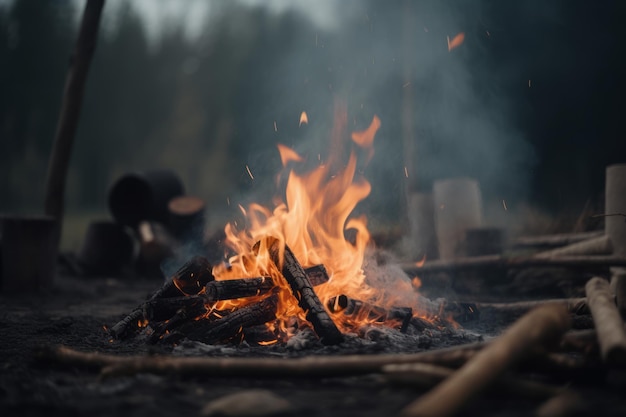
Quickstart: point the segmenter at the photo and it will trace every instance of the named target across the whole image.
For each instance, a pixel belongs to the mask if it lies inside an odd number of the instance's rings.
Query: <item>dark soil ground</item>
[[[160,282],[119,278],[87,278],[60,275],[56,277],[54,288],[40,293],[0,296],[0,415],[5,416],[114,416],[220,415],[204,407],[225,396],[255,389],[267,390],[289,402],[289,408],[271,413],[260,406],[253,406],[257,414],[234,413],[236,407],[230,406],[233,415],[340,416],[393,416],[424,391],[391,385],[378,375],[343,378],[310,378],[290,379],[271,377],[262,379],[226,378],[215,375],[187,378],[146,374],[102,380],[95,371],[68,366],[62,367],[36,360],[34,353],[40,346],[65,345],[81,351],[95,351],[123,355],[149,354],[161,348],[149,348],[139,340],[112,341],[105,328],[114,324],[160,286]],[[514,319],[485,311],[478,321],[467,323],[464,329],[408,336],[391,333],[374,341],[352,341],[330,349],[314,343],[293,351],[280,346],[266,347],[234,346],[208,347],[184,343],[175,350],[159,353],[222,356],[299,356],[311,354],[330,354],[416,351],[469,342],[496,336]],[[541,273],[500,277],[497,281],[469,279],[462,285],[447,285],[445,291],[451,296],[461,293],[465,299],[481,296],[493,300],[564,297],[580,295],[580,284],[587,276],[576,279],[554,279],[555,274]],[[626,401],[623,397],[626,381],[623,373],[602,371],[571,381],[541,376],[542,380],[569,386],[583,402],[574,415],[626,415]],[[485,393],[472,402],[460,415],[505,416],[531,416],[542,403],[516,395]],[[433,297],[441,287],[424,288]],[[589,316],[577,318],[576,322],[590,324]]]

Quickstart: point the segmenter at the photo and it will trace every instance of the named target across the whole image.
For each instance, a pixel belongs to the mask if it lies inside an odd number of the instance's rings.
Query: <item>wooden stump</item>
[[[55,218],[48,216],[41,216],[37,217],[2,217],[2,272],[1,291],[7,293],[32,292],[52,285],[56,269],[57,245],[56,239],[57,225]]]

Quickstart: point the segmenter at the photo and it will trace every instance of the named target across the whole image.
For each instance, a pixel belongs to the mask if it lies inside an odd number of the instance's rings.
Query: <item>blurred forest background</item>
[[[495,0],[456,1],[364,0],[284,1],[107,0],[98,44],[89,77],[68,180],[66,207],[69,218],[107,217],[106,194],[111,183],[124,172],[163,167],[177,171],[189,192],[207,200],[212,224],[220,224],[240,204],[256,199],[267,201],[280,165],[275,145],[281,142],[313,158],[326,149],[337,98],[347,104],[350,129],[365,129],[375,113],[383,122],[375,143],[377,153],[365,173],[374,189],[362,208],[375,223],[395,222],[403,212],[406,189],[429,190],[434,179],[468,175],[479,179],[485,198],[501,209],[503,199],[511,211],[528,206],[557,217],[565,212],[580,213],[588,202],[597,205],[602,199],[605,165],[626,161],[626,143],[623,132],[626,62],[622,57],[626,40],[626,2],[569,0],[504,2]],[[80,0],[0,0],[0,212],[42,212],[45,177],[67,66],[84,2]],[[466,35],[463,44],[449,51],[447,40],[462,32]],[[301,111],[307,111],[310,124],[299,126]],[[66,239],[63,246],[74,247],[77,242]]]

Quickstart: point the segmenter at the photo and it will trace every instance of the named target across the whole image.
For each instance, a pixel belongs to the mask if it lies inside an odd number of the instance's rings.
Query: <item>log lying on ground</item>
[[[609,284],[606,280],[598,277],[594,277],[586,283],[585,289],[589,305],[596,329],[602,357],[605,362],[613,364],[626,365],[626,333],[624,330],[624,323],[621,318],[612,294],[610,293]]]
[[[37,353],[39,358],[55,363],[86,367],[100,370],[103,376],[112,376],[133,375],[139,373],[169,374],[185,376],[204,375],[228,377],[233,376],[244,376],[268,378],[285,377],[324,377],[361,375],[381,372],[383,366],[391,364],[414,363],[431,363],[451,367],[461,366],[470,357],[487,345],[484,341],[452,347],[410,354],[353,355],[339,356],[313,356],[291,359],[268,357],[259,358],[247,357],[240,358],[228,357],[179,357],[152,355],[148,356],[133,355],[129,356],[120,356],[94,352],[90,353],[80,352],[67,347],[43,348]]]
[[[155,300],[164,298],[179,297],[191,293],[197,294],[209,281],[215,280],[211,272],[212,268],[207,259],[199,256],[196,256],[183,265],[174,275],[174,276],[163,284],[164,285],[151,295],[146,302],[135,308],[130,314],[113,326],[110,330],[110,334],[117,339],[124,339],[135,333],[138,328],[138,324],[145,320],[145,309],[147,304]]]
[[[515,238],[512,242],[512,246],[520,248],[526,247],[547,248],[554,248],[573,244],[602,236],[605,232],[601,231],[595,231],[593,232],[572,233],[566,234],[543,235],[537,236],[528,236]]]
[[[271,260],[278,267],[288,283],[300,307],[305,311],[307,320],[312,324],[315,331],[323,344],[330,345],[337,344],[343,341],[343,336],[332,320],[314,291],[308,279],[304,270],[289,247],[285,245],[281,253],[281,246],[279,240],[269,237],[266,241]]]
[[[331,312],[336,313],[342,312],[348,316],[362,316],[372,320],[383,322],[390,320],[398,321],[400,325],[400,331],[404,333],[411,321],[412,315],[412,308],[408,307],[392,307],[388,309],[350,298],[343,294],[332,298],[327,302],[327,306]]]
[[[475,257],[459,258],[448,261],[439,260],[427,261],[424,265],[420,267],[413,264],[406,264],[402,265],[402,269],[409,275],[418,275],[428,273],[451,272],[458,270],[473,270],[485,268],[505,268],[514,269],[548,267],[602,269],[614,266],[626,266],[626,258],[615,256],[566,256],[555,258],[523,257],[506,257],[498,255],[488,255]]]
[[[189,339],[199,341],[207,344],[211,344],[230,339],[239,335],[244,328],[266,323],[276,318],[276,310],[278,302],[278,297],[274,294],[262,300],[240,308],[232,312],[217,320],[204,320],[196,321],[180,328],[179,331]]]
[[[498,378],[507,370],[519,362],[531,351],[536,348],[558,342],[569,326],[569,319],[567,310],[563,306],[553,305],[547,305],[535,309],[513,324],[505,333],[476,355],[449,378],[402,410],[401,415],[406,417],[411,416],[450,416],[460,409],[464,404]]]
[[[384,366],[382,370],[386,379],[393,383],[398,384],[422,388],[431,388],[454,374],[454,370],[443,366],[424,363],[413,363],[411,364],[394,364]],[[494,390],[503,391],[530,398],[545,399],[563,393],[562,389],[547,384],[510,377],[504,377],[500,383],[492,387]]]
[[[535,257],[548,258],[556,258],[564,256],[595,255],[606,255],[612,253],[612,245],[608,236],[603,235],[598,237],[568,245],[563,247],[542,252],[534,255]]]
[[[533,309],[543,305],[562,305],[571,313],[579,314],[588,313],[588,308],[586,298],[567,298],[563,299],[552,299],[524,301],[505,303],[487,303],[477,302],[473,304],[483,313],[492,313],[503,314],[515,317],[516,316],[521,316]]]
[[[271,290],[275,285],[271,277],[256,277],[254,278],[247,278],[215,281],[209,282],[205,287],[205,297],[208,302],[213,302],[221,300],[233,299],[249,297],[264,294]]]

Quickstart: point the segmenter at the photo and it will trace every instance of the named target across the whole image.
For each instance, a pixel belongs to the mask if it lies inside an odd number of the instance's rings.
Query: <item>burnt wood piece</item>
[[[313,287],[323,284],[329,281],[329,276],[327,270],[323,264],[320,264],[305,268],[304,270],[309,281]]]
[[[138,324],[145,319],[144,311],[146,304],[158,299],[175,297],[179,297],[186,294],[180,288],[184,288],[192,293],[196,294],[210,281],[215,279],[211,272],[212,268],[207,259],[199,256],[196,256],[183,265],[174,275],[171,279],[167,280],[160,288],[149,297],[147,301],[134,309],[130,314],[113,326],[110,330],[110,334],[117,339],[124,339],[134,334],[139,328]]]
[[[599,277],[594,277],[587,282],[585,288],[588,302],[596,329],[602,358],[606,362],[612,364],[626,365],[626,335],[623,322],[609,287],[608,281]]]
[[[343,336],[327,312],[314,291],[310,283],[304,270],[289,247],[285,244],[281,259],[281,252],[280,241],[274,238],[267,238],[267,245],[271,260],[280,270],[290,287],[293,295],[297,300],[299,305],[305,312],[306,318],[313,326],[313,328],[323,344],[328,345],[333,345],[343,342]]]
[[[166,335],[183,324],[193,320],[205,314],[207,311],[203,303],[201,304],[196,304],[180,308],[170,319],[158,324],[151,323],[150,326],[153,327],[153,332],[149,337],[147,341],[148,344],[155,344]]]
[[[198,294],[208,283],[214,281],[215,279],[212,273],[212,266],[206,258],[201,256],[195,256],[188,261],[176,272],[172,278],[174,285],[185,294],[190,295]]]
[[[210,344],[228,340],[237,337],[241,337],[242,329],[266,323],[275,319],[278,300],[278,296],[274,294],[262,300],[240,308],[230,313],[219,319],[213,321],[207,320],[202,320],[187,324],[179,329],[180,333],[184,334],[188,339]]]
[[[342,312],[347,316],[357,316],[366,314],[368,319],[384,322],[390,320],[395,320],[400,322],[400,332],[405,333],[411,321],[412,315],[412,308],[408,307],[392,307],[388,309],[358,300],[353,299],[342,294],[332,298],[327,302],[327,306],[330,311],[334,313]]]
[[[536,349],[545,348],[557,343],[570,326],[568,310],[563,305],[546,305],[535,309],[527,314],[515,323],[502,335],[468,361],[458,371],[402,410],[400,415],[404,417],[421,416],[451,416],[461,409],[467,402],[483,390]]]
[[[257,277],[253,278],[247,278],[215,281],[209,282],[205,287],[205,297],[208,302],[213,302],[223,300],[250,297],[264,294],[271,290],[275,285],[271,277]]]
[[[158,322],[167,320],[171,318],[182,308],[191,308],[204,305],[206,301],[205,297],[201,295],[194,295],[190,296],[185,296],[166,298],[158,298],[147,302],[143,304],[144,317],[150,321],[154,321]]]

